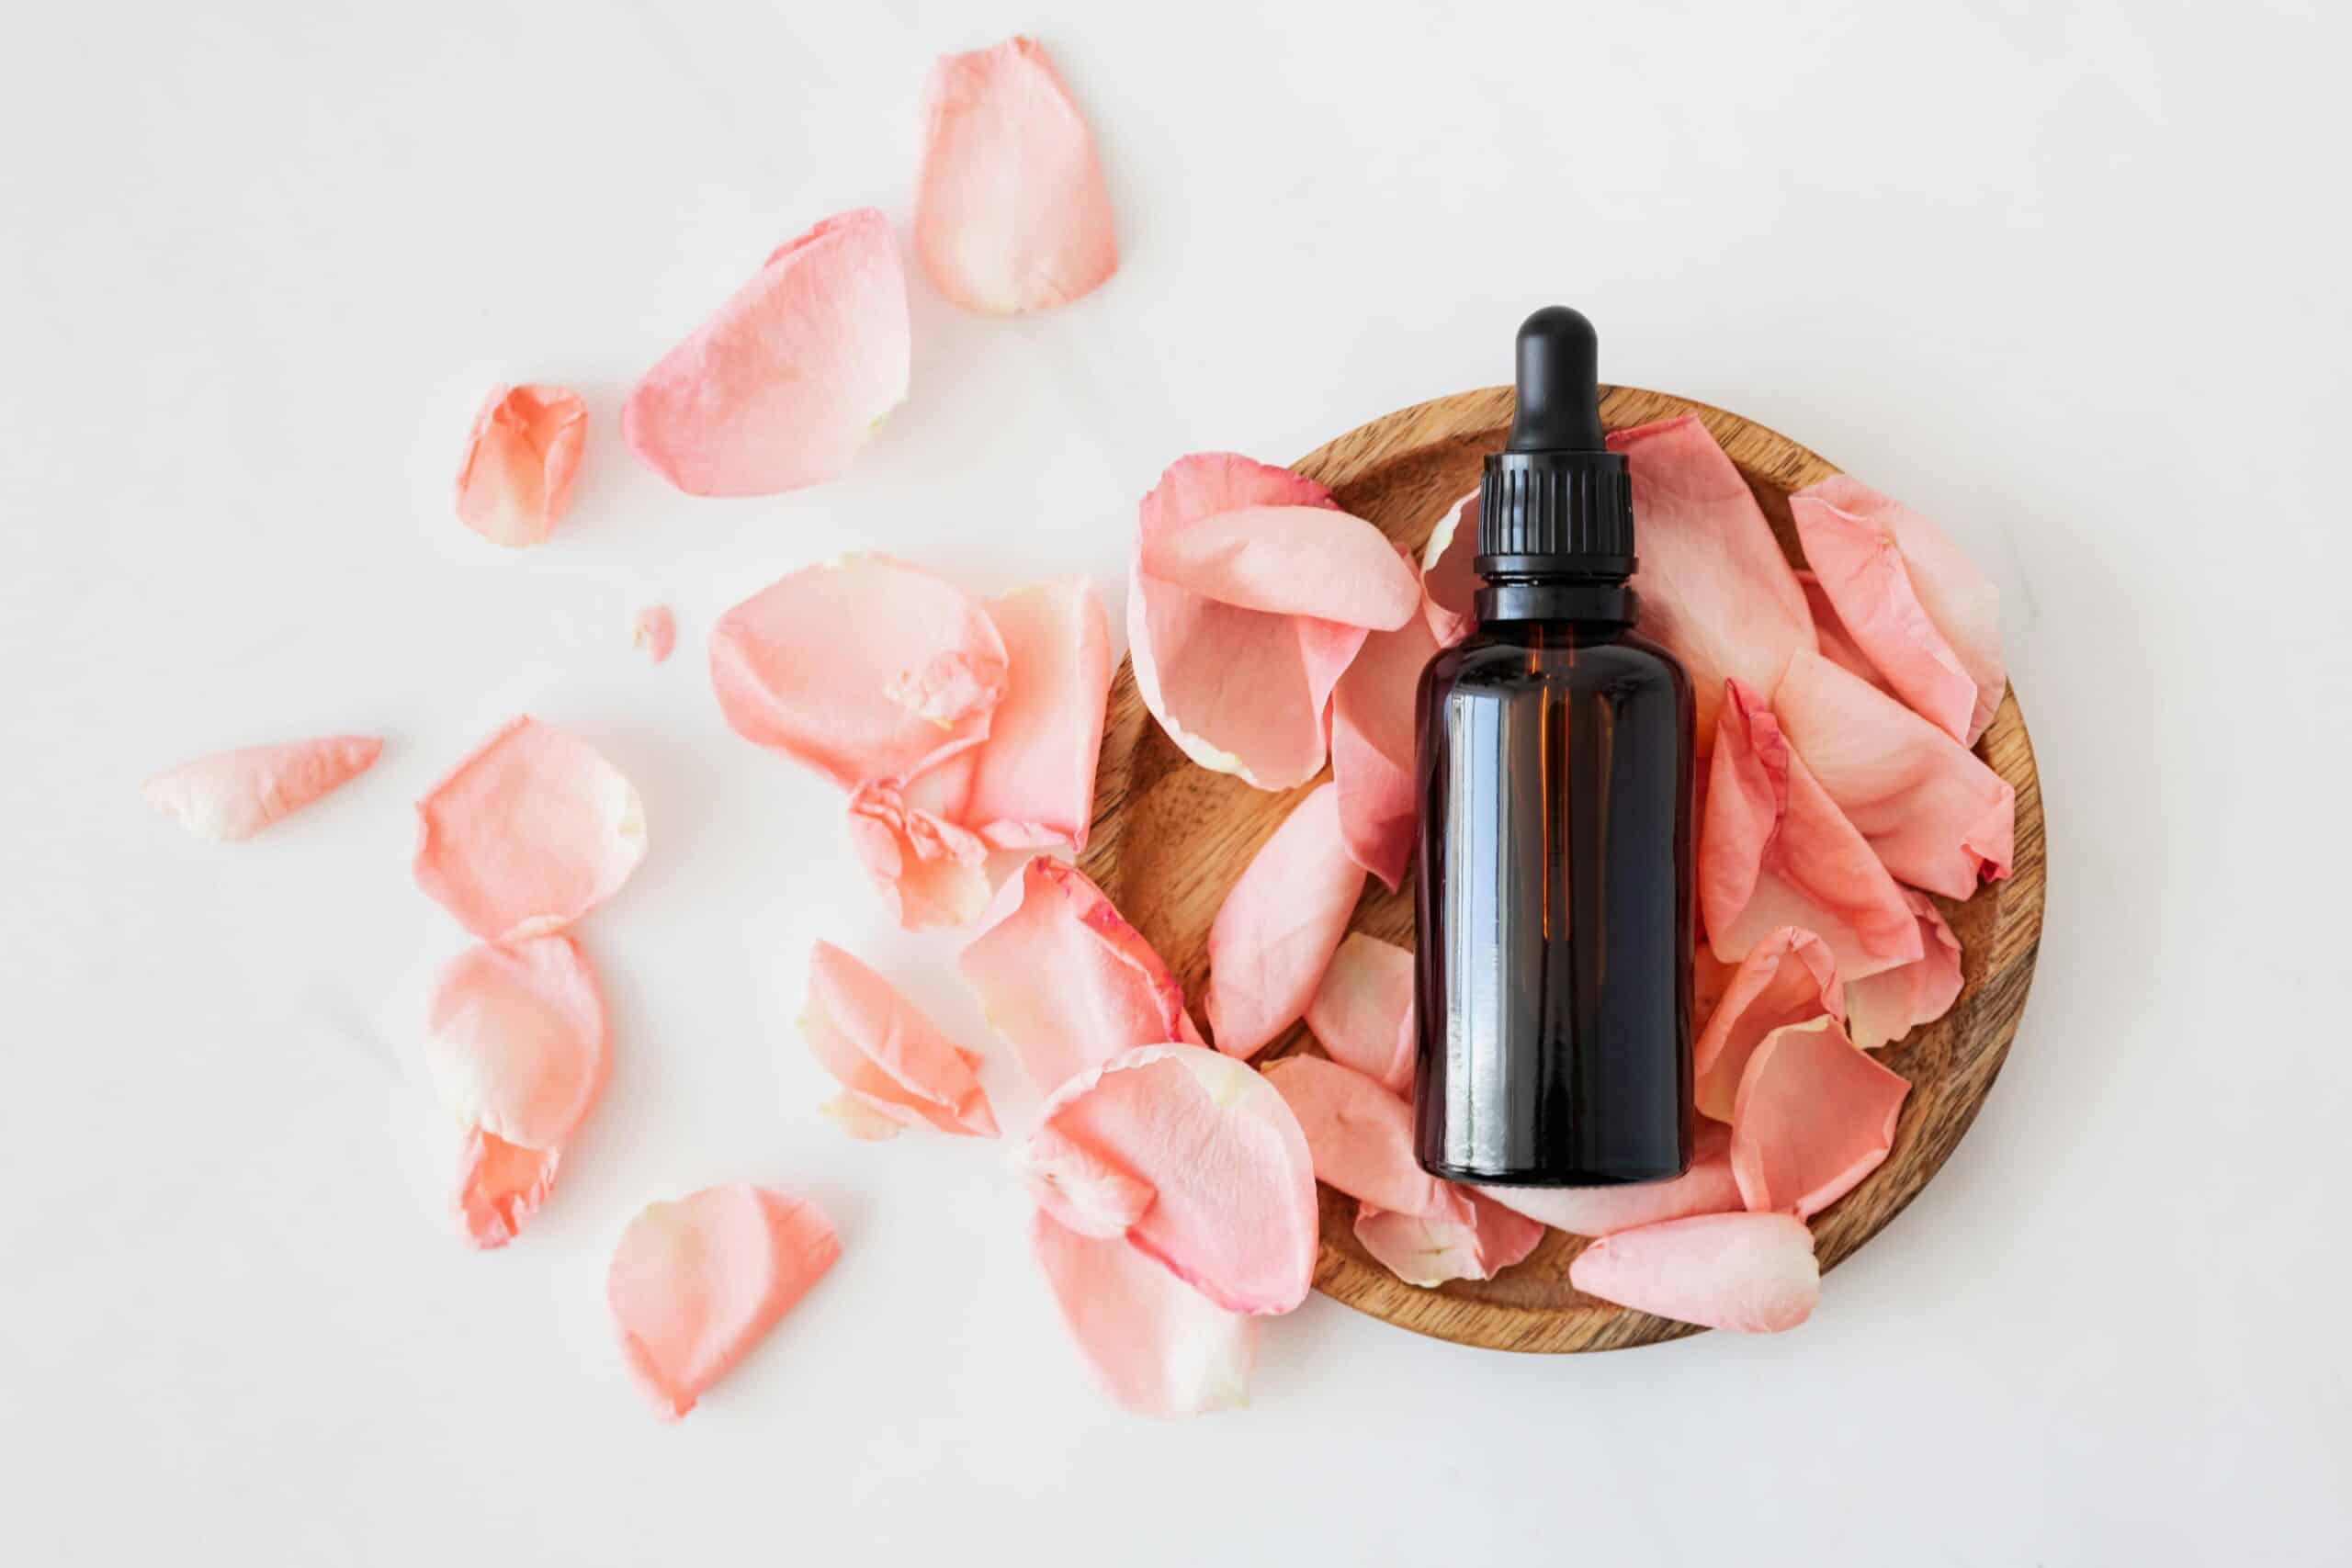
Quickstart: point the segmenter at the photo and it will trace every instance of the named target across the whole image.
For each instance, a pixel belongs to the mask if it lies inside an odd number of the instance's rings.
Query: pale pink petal
[[[1373,525],[1322,502],[1245,505],[1187,520],[1182,526],[1145,529],[1138,536],[1138,563],[1143,573],[1169,585],[1233,606],[1272,614],[1304,615],[1380,631],[1402,627],[1419,610],[1419,587],[1408,556],[1403,554]]]
[[[1330,753],[1344,839],[1351,858],[1395,891],[1412,859],[1418,827],[1419,792],[1416,773],[1416,712],[1419,676],[1439,648],[1424,616],[1415,615],[1401,629],[1371,632],[1332,692]]]
[[[626,1364],[664,1419],[680,1418],[773,1327],[839,1258],[839,1243],[830,1223],[814,1204],[747,1183],[707,1188],[676,1202],[654,1202],[634,1218],[620,1239],[608,1270],[607,1292]]]
[[[643,807],[630,782],[588,744],[526,716],[506,724],[415,805],[421,827],[413,869],[417,885],[477,936],[498,942],[557,931],[603,902],[626,883],[645,853],[647,842]]]
[[[906,398],[910,375],[910,333],[905,286],[896,239],[881,212],[860,209],[827,220],[775,252],[757,274],[707,322],[657,362],[632,391],[620,415],[623,439],[640,458],[684,492],[710,496],[762,496],[826,481],[842,473],[874,425]]]
[[[456,484],[456,509],[460,521],[481,536],[502,546],[523,548],[548,538],[567,508],[584,445],[587,419],[584,403],[578,394],[564,388],[542,385],[493,387],[474,421]]]
[[[1834,607],[1813,572],[1801,570],[1797,573],[1814,619],[1818,650],[1822,657],[1883,690],[1888,690],[1884,678],[1846,632]]]
[[[1335,1062],[1294,1055],[1268,1064],[1262,1074],[1290,1108],[1305,1135],[1317,1179],[1364,1202],[1401,1214],[1468,1220],[1466,1193],[1421,1169],[1414,1156],[1413,1112],[1407,1100],[1369,1077]]]
[[[1425,620],[1438,646],[1451,647],[1465,638],[1475,624],[1475,594],[1481,582],[1474,568],[1479,516],[1479,492],[1475,491],[1448,507],[1425,545],[1420,562]]]
[[[970,1057],[877,973],[842,949],[820,941],[811,951],[808,997],[797,1025],[820,1064],[856,1100],[880,1114],[906,1125],[926,1123],[946,1133],[997,1137],[998,1128]]]
[[[1363,885],[1365,872],[1348,854],[1340,821],[1336,785],[1324,784],[1306,796],[1258,852],[1227,894],[1213,922],[1207,942],[1211,973],[1205,1008],[1218,1049],[1247,1060],[1303,1015],[1338,947]]]
[[[1065,1325],[1100,1387],[1117,1404],[1135,1415],[1165,1417],[1196,1415],[1245,1405],[1258,1329],[1256,1317],[1221,1308],[1123,1239],[1092,1237],[1072,1233],[1042,1210],[1032,1220],[1032,1249],[1047,1279]]]
[[[1081,577],[1047,581],[985,603],[983,608],[1001,636],[1009,662],[1006,693],[991,716],[988,741],[974,750],[968,790],[957,811],[992,844],[1003,848],[1062,847],[1076,852],[1085,849],[1092,813],[1095,777],[1112,671],[1104,608],[1093,584]]]
[[[1848,1192],[1887,1157],[1909,1083],[1853,1045],[1835,1019],[1825,1016],[1774,1031],[1753,1052],[1737,1091],[1730,1159],[1744,1201],[1750,1210],[1792,1213],[1806,1219]]]
[[[1341,942],[1306,1010],[1309,1029],[1331,1059],[1372,1077],[1397,1095],[1410,1094],[1417,1046],[1414,953],[1361,932],[1350,932]]]
[[[1871,846],[1842,815],[1781,735],[1776,719],[1753,693],[1735,680],[1722,701],[1699,846],[1698,894],[1707,935],[1718,961],[1734,964],[1781,926],[1796,926],[1818,934],[1836,958],[1838,973],[1848,981],[1917,960],[1923,952],[1917,917]]]
[[[454,959],[441,973],[430,1005],[425,1062],[438,1096],[461,1122],[527,1149],[546,1150],[559,1147],[586,1117],[603,1089],[610,1067],[610,1042],[605,1010],[594,971],[578,944],[568,936],[551,934],[499,945],[479,944]]]
[[[492,1250],[512,1242],[542,1204],[556,1178],[561,1155],[558,1148],[532,1149],[511,1144],[478,1128],[468,1128],[464,1138],[454,1210],[466,1236],[478,1249]]]
[[[1197,1043],[1200,1036],[1186,1011],[1182,991],[1162,960],[1091,881],[1066,863],[1041,856],[1031,860],[999,889],[982,931],[965,946],[958,963],[965,978],[976,992],[990,1026],[1009,1040],[1037,1089],[1047,1093],[1073,1076],[1136,1045],[1175,1040]]]
[[[909,804],[895,785],[874,782],[859,787],[849,799],[847,820],[853,849],[897,923],[909,931],[968,924],[987,908],[990,894],[986,871],[988,845],[978,834]]]
[[[2007,689],[1999,638],[1997,590],[1935,524],[1846,475],[1836,475],[1792,495],[1791,511],[1808,559],[1857,644],[1911,705],[1965,744],[1973,744],[1988,726]],[[1952,724],[1961,694],[1949,672],[1955,664],[1968,684],[1964,718]]]
[[[822,772],[845,790],[877,779],[901,783],[985,739],[1007,681],[1005,644],[980,606],[943,578],[885,555],[856,554],[788,574],[721,616],[711,637],[710,672],[722,712],[736,733]]]
[[[1639,570],[1632,583],[1639,597],[1639,629],[1675,653],[1694,682],[1698,745],[1702,757],[1713,739],[1724,680],[1737,678],[1769,700],[1792,654],[1816,647],[1804,596],[1760,508],[1738,471],[1696,415],[1687,415],[1608,434],[1607,446],[1629,458]]]
[[[1904,891],[1918,918],[1924,951],[1920,960],[1858,980],[1846,987],[1849,1030],[1856,1046],[1873,1050],[1905,1037],[1913,1028],[1942,1018],[1957,999],[1962,987],[1962,945],[1934,904],[1923,894],[1907,888]]]
[[[1075,1235],[1097,1238],[1123,1238],[1156,1202],[1157,1193],[1151,1184],[1125,1167],[1114,1153],[1043,1124],[1032,1131],[1023,1156],[1025,1184],[1041,1210]]]
[[[1570,1264],[1569,1280],[1576,1289],[1599,1299],[1672,1319],[1720,1329],[1753,1333],[1785,1331],[1804,1322],[1818,1301],[1819,1271],[1810,1230],[1792,1214],[1739,1213],[1699,1214],[1614,1233],[1591,1242]]]
[[[371,766],[382,750],[380,739],[345,735],[233,750],[207,756],[152,777],[141,787],[148,804],[199,837],[224,841],[242,840],[342,785]]]
[[[1031,39],[1016,37],[992,48],[941,58],[927,85],[926,133],[914,218],[914,244],[924,271],[945,297],[967,309],[1007,314],[1060,305],[1085,296],[1111,277],[1118,262],[1108,193],[1089,128],[1043,48]]]
[[[645,652],[650,661],[656,664],[663,663],[673,649],[675,642],[675,624],[673,613],[667,605],[654,604],[639,609],[633,624],[632,645]]]
[[[904,1127],[899,1121],[876,1110],[873,1106],[846,1091],[819,1104],[818,1111],[847,1136],[865,1142],[879,1142],[895,1138]]]
[[[1738,1210],[1744,1206],[1730,1162],[1730,1128],[1719,1122],[1701,1121],[1696,1127],[1692,1168],[1682,1176],[1670,1180],[1602,1188],[1482,1187],[1476,1190],[1490,1201],[1571,1235],[1600,1236],[1691,1215]]]
[[[1352,1230],[1368,1253],[1404,1282],[1429,1289],[1454,1280],[1487,1280],[1525,1258],[1542,1239],[1544,1226],[1472,1190],[1462,1189],[1465,1214],[1422,1215],[1391,1213],[1369,1204],[1360,1204]]]
[[[1066,1082],[1041,1108],[1037,1123],[1043,1156],[1067,1170],[1073,1144],[1148,1188],[1153,1198],[1125,1234],[1128,1241],[1228,1311],[1271,1314],[1297,1307],[1309,1288],[1317,1247],[1317,1212],[1311,1156],[1297,1121],[1272,1085],[1244,1065],[1202,1047],[1170,1043],[1126,1051]]]
[[[1846,1015],[1847,999],[1829,946],[1809,931],[1785,926],[1764,937],[1740,960],[1714,1008],[1701,1016],[1705,1021],[1692,1047],[1696,1109],[1720,1122],[1730,1122],[1742,1074],[1756,1045],[1776,1029],[1826,1014],[1842,1021]]]
[[[1817,655],[1802,654],[1792,660],[1772,707],[1790,745],[1896,878],[1953,898],[1966,899],[1983,881],[2007,876],[2013,861],[2015,788],[1956,740],[1890,696]]]

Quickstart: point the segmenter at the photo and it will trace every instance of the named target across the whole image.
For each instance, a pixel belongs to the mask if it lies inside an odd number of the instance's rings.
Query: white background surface
[[[2344,13],[2320,5],[1334,5],[290,4],[23,7],[0,54],[0,1555],[16,1562],[2140,1563],[2345,1561],[2351,1437],[2345,1325],[2346,583]],[[2050,918],[2024,1030],[1983,1118],[1931,1189],[1829,1284],[1803,1331],[1591,1358],[1514,1359],[1413,1338],[1320,1299],[1270,1329],[1251,1410],[1186,1426],[1125,1419],[1088,1389],[1021,1244],[1024,1207],[1003,1145],[846,1143],[814,1112],[828,1086],[791,1031],[808,943],[824,935],[872,957],[954,1029],[984,1039],[941,937],[889,930],[847,855],[831,788],[725,732],[702,669],[711,619],[783,571],[854,547],[906,553],[984,592],[1082,566],[1116,598],[1135,501],[1176,455],[1223,446],[1283,461],[1387,409],[1503,378],[1518,317],[1557,298],[1598,318],[1609,375],[1739,409],[1939,517],[1994,574],[2048,803]],[[914,276],[915,390],[840,484],[760,502],[678,497],[625,453],[615,418],[629,382],[789,235],[854,204],[908,218],[927,62],[1018,29],[1046,39],[1097,124],[1119,212],[1124,267],[1097,297],[1031,320],[963,317]],[[593,738],[641,787],[654,847],[636,881],[583,925],[617,1015],[616,1077],[546,1211],[506,1253],[469,1254],[439,1217],[448,1150],[416,1068],[421,982],[461,938],[407,878],[411,800],[498,719],[523,707]],[[844,1233],[840,1268],[682,1427],[650,1420],[612,1348],[601,1277],[617,1231],[644,1201],[739,1178],[817,1197]],[[574,513],[547,547],[504,554],[454,523],[447,486],[476,400],[507,378],[578,386],[594,422]],[[372,775],[243,847],[199,844],[142,808],[139,779],[194,753],[334,728],[390,738]],[[655,670],[628,649],[629,613],[657,598],[678,608],[679,655]],[[1034,1102],[1000,1051],[988,1082],[1013,1128]]]

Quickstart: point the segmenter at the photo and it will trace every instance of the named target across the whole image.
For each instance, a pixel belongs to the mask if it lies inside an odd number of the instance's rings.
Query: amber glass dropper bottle
[[[1582,314],[1556,306],[1530,316],[1517,337],[1517,411],[1505,449],[1486,458],[1480,496],[1475,632],[1432,660],[1419,682],[1416,1137],[1421,1166],[1446,1179],[1489,1184],[1592,1187],[1671,1179],[1689,1168],[1691,1142],[1690,1030],[1692,699],[1690,679],[1668,652],[1634,634],[1634,535],[1625,458],[1605,450],[1598,405],[1597,334]]]

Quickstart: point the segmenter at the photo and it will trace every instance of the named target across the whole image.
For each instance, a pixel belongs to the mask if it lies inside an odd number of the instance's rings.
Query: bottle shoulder
[[[1540,622],[1498,622],[1479,626],[1462,642],[1437,653],[1424,675],[1430,685],[1515,686],[1559,682],[1576,684],[1661,689],[1688,695],[1692,686],[1679,661],[1657,644],[1628,629],[1611,628],[1600,634],[1571,624]]]

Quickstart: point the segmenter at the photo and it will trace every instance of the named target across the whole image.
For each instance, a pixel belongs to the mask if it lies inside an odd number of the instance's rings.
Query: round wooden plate
[[[2035,961],[2043,905],[2045,856],[2038,774],[2013,688],[1976,749],[2017,789],[2014,874],[1962,904],[1937,900],[1964,946],[1963,991],[1949,1015],[1880,1055],[1884,1064],[1912,1082],[1890,1157],[1854,1190],[1814,1219],[1817,1253],[1826,1272],[1875,1235],[1928,1182],[1970,1125],[2002,1064],[2020,1018]],[[1150,718],[1124,664],[1112,689],[1089,849],[1080,864],[1172,966],[1190,998],[1205,994],[1207,931],[1227,888],[1306,788],[1271,794],[1192,764]],[[1529,1352],[1588,1351],[1650,1344],[1698,1332],[1693,1326],[1602,1303],[1573,1290],[1566,1276],[1582,1240],[1550,1231],[1530,1258],[1487,1282],[1456,1281],[1431,1291],[1407,1285],[1368,1258],[1352,1235],[1353,1201],[1320,1188],[1323,1223],[1316,1286],[1350,1306],[1418,1332],[1464,1344]],[[1500,447],[1512,412],[1511,389],[1495,387],[1402,409],[1337,438],[1293,466],[1332,489],[1339,504],[1418,552],[1445,506],[1477,487],[1482,455]],[[1612,430],[1682,413],[1698,413],[1740,469],[1792,561],[1802,563],[1785,497],[1838,470],[1798,444],[1726,412],[1657,392],[1606,388],[1603,421]],[[1354,927],[1409,947],[1415,932],[1411,886],[1394,895],[1369,877]],[[1313,1044],[1302,1024],[1268,1048],[1262,1061]]]

